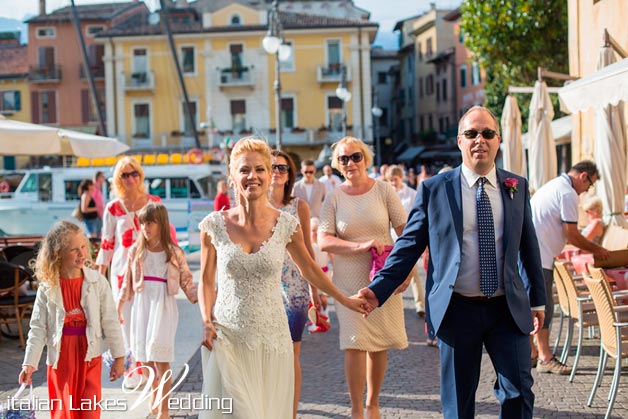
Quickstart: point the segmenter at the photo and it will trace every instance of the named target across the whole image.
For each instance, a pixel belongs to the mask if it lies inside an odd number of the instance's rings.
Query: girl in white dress
[[[170,362],[174,362],[174,348],[176,331],[178,324],[178,311],[175,297],[181,287],[192,304],[197,303],[197,290],[192,281],[192,274],[189,269],[182,250],[173,243],[170,232],[167,210],[162,204],[149,203],[137,213],[141,232],[136,242],[129,250],[129,262],[121,289],[118,311],[121,323],[130,320],[130,331],[131,351],[135,359],[140,362],[144,368],[153,370],[154,378],[151,384],[154,390],[158,388],[162,377],[170,368]],[[170,390],[171,383],[168,379],[159,390],[152,393],[151,410],[160,419],[168,419],[168,396],[162,398],[162,394],[167,395]],[[134,296],[130,319],[124,319],[122,314],[124,304]]]
[[[235,190],[238,204],[235,208],[210,214],[200,223],[201,235],[201,281],[199,285],[199,303],[203,324],[203,396],[209,402],[199,413],[199,419],[227,417],[241,419],[291,419],[293,414],[294,370],[292,342],[281,294],[281,275],[286,249],[305,278],[348,308],[365,314],[372,309],[362,298],[345,296],[332,284],[309,254],[304,244],[303,234],[295,217],[270,207],[267,195],[271,178],[271,155],[269,146],[261,139],[245,138],[237,142],[231,154],[230,178]]]

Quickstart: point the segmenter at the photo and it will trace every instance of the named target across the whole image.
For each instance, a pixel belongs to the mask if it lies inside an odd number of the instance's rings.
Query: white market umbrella
[[[525,157],[522,145],[522,135],[521,130],[522,126],[521,115],[516,97],[510,93],[506,98],[502,114],[501,121],[502,153],[503,167],[504,169],[524,177],[528,176],[525,161]]]
[[[71,155],[90,158],[114,156],[128,150],[129,146],[113,138],[94,135],[42,125],[22,122],[6,119],[0,119],[0,155]]]
[[[626,178],[626,135],[623,106],[623,102],[619,101],[616,105],[606,104],[597,108],[595,114],[595,156],[596,164],[600,173],[600,179],[596,191],[602,201],[604,209],[604,223],[628,227],[628,223],[623,215]],[[612,47],[603,47],[600,51],[597,66],[598,71],[616,61]]]
[[[552,133],[551,122],[554,116],[554,112],[547,88],[546,82],[536,81],[533,94],[530,105],[530,111],[528,127],[529,141],[528,151],[529,171],[529,181],[531,190],[537,190],[545,183],[557,176],[557,160],[556,149]]]

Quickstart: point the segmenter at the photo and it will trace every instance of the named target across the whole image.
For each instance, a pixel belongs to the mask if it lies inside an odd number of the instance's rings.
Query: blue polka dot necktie
[[[496,259],[495,236],[493,214],[489,198],[485,188],[486,178],[481,176],[478,180],[478,186],[476,194],[477,220],[477,224],[479,244],[480,287],[480,289],[485,296],[490,297],[495,293],[498,287],[497,266]]]

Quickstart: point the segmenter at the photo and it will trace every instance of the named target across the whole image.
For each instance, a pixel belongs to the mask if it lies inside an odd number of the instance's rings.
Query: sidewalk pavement
[[[423,332],[424,322],[414,312],[409,291],[404,295],[406,328],[410,346],[404,351],[389,351],[387,372],[380,398],[382,418],[399,419],[419,419],[442,418],[439,394],[439,362],[438,349],[426,346]],[[333,305],[329,308],[332,327],[327,333],[304,335],[301,358],[303,373],[303,384],[298,417],[303,419],[346,418],[350,417],[350,406],[344,371],[343,354],[338,348],[338,324]],[[535,418],[570,419],[603,418],[607,405],[606,397],[609,390],[614,363],[610,359],[605,377],[590,409],[586,403],[595,375],[599,353],[599,339],[587,339],[579,367],[573,383],[569,383],[568,376],[532,373],[535,380]],[[177,346],[176,361],[173,365],[174,376],[183,380],[172,396],[182,401],[200,397],[202,378],[199,344],[201,337],[200,316],[197,306],[190,304],[181,293],[177,298],[180,318],[177,334]],[[5,402],[17,389],[17,378],[24,352],[15,341],[3,338],[0,342],[0,402]],[[493,394],[495,375],[488,356],[483,356],[482,373],[476,398],[476,417],[480,419],[497,418],[499,413],[499,406]],[[103,394],[105,398],[125,400],[130,408],[137,396],[123,393],[120,381],[110,384],[103,371]],[[628,418],[628,379],[619,382],[619,391],[611,418]],[[148,402],[144,401],[135,410],[120,412],[102,412],[103,419],[126,418],[155,418],[149,414]],[[35,396],[47,398],[44,354],[39,370],[34,375]],[[171,418],[197,418],[198,411],[187,409],[171,410]],[[188,259],[197,281],[199,276],[199,254],[191,254]],[[185,378],[181,374],[186,361],[190,368]],[[48,418],[47,412],[37,412],[37,418]],[[572,365],[574,350],[567,362]],[[554,327],[558,324],[555,318]]]

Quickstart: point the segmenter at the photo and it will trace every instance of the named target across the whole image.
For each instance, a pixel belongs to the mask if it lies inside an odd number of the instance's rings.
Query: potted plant
[[[184,135],[184,133],[182,131],[174,130],[170,132],[171,136],[175,137],[179,137]]]
[[[300,133],[305,132],[305,129],[304,129],[300,127],[293,127],[291,131],[291,132],[296,133]]]
[[[146,133],[134,133],[132,136],[133,138],[138,139],[144,139],[148,138],[148,134]]]

